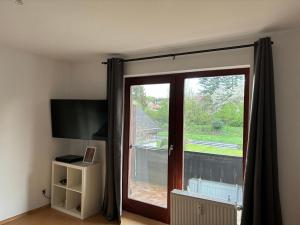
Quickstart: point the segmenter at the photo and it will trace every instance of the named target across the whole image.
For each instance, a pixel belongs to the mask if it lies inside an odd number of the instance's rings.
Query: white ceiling
[[[174,46],[188,45],[188,44],[234,37],[296,27],[300,25],[300,0],[294,0],[181,0],[43,0],[23,0],[24,4],[22,6],[15,4],[15,0],[0,0],[0,43],[33,52],[61,59],[74,59],[97,54],[106,54],[115,53],[126,54]]]

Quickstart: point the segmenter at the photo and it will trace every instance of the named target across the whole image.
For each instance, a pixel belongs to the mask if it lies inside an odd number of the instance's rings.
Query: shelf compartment
[[[68,168],[67,177],[68,182],[67,187],[70,190],[81,193],[82,191],[82,170],[72,168]]]
[[[79,193],[71,190],[67,190],[67,202],[66,209],[68,210],[74,214],[81,215],[82,207],[82,200],[81,202],[82,195]],[[79,206],[79,210],[78,208]]]
[[[66,185],[63,185],[59,183],[57,183],[55,184],[53,185],[60,188],[66,189]]]
[[[53,206],[64,209],[66,208],[66,189],[60,187],[54,186],[53,189]]]
[[[53,177],[54,175],[53,180],[54,184],[59,187],[65,187],[68,185],[61,184],[60,180],[67,179],[67,168],[63,166],[58,165],[54,165],[53,170]]]
[[[82,185],[77,185],[79,186],[73,186],[67,189],[69,190],[80,193],[82,193]]]

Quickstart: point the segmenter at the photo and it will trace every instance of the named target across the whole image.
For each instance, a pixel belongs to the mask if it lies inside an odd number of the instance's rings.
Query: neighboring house
[[[136,105],[133,104],[132,112],[131,114],[133,119],[131,120],[132,122],[131,126],[133,131],[132,134],[132,142],[136,145],[141,145],[145,146],[154,147],[156,146],[157,138],[158,131],[160,130],[159,125],[146,114],[140,106]]]
[[[151,109],[156,111],[160,109],[160,105],[156,103],[150,102],[148,105]]]

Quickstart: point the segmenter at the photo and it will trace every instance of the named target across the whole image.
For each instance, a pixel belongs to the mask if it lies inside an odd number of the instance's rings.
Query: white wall
[[[151,60],[126,63],[125,68],[125,74],[128,75],[144,74],[162,72],[177,71],[199,69],[219,67],[223,67],[241,65],[253,65],[253,48],[246,48],[244,49],[230,50],[211,53],[197,54],[193,55],[179,56],[173,60],[172,58],[156,59]],[[242,40],[222,43],[206,45],[201,45],[193,47],[178,49],[175,51],[168,50],[163,52],[156,52],[148,54],[149,55],[161,54],[186,51],[190,51],[202,49],[216,48],[221,47],[235,45],[254,42],[252,41],[256,39],[248,39],[246,40]],[[127,57],[129,58],[136,57],[145,56],[143,55],[132,55]]]
[[[300,172],[300,165],[299,161],[300,157],[300,105],[299,100],[300,94],[300,90],[299,86],[300,82],[300,30],[289,30],[291,31],[279,32],[270,34],[275,44],[273,46],[273,52],[275,75],[276,100],[278,140],[279,181],[281,199],[284,224],[289,225],[296,225],[300,224],[300,215],[298,206],[300,201]],[[233,66],[240,65],[249,65],[253,68],[253,48],[243,49],[212,53],[179,57],[175,60],[169,59],[126,63],[126,74],[130,75],[171,71],[197,69],[215,67]],[[214,47],[236,45],[243,43],[251,43],[259,37],[254,38],[250,38],[242,40],[224,43],[220,43],[212,45],[198,46],[196,48],[180,49],[176,51],[203,49]]]
[[[55,139],[51,138],[50,110],[49,98],[64,98],[67,94],[65,86],[70,72],[68,64],[57,62],[43,57],[30,54],[3,47],[0,47],[0,155],[1,159],[0,170],[0,221],[35,208],[49,203],[50,202],[42,196],[41,190],[45,188],[50,189],[51,166],[51,161],[56,155],[60,155],[68,151],[68,145],[67,141]]]
[[[79,62],[71,64],[70,76],[70,80],[68,84],[68,98],[75,99],[106,99],[106,66],[101,64],[101,61],[98,59],[85,62]],[[104,189],[105,173],[105,141],[96,141],[74,140],[70,140],[70,144],[69,153],[72,154],[83,155],[86,147],[88,145],[97,147],[97,153],[95,159],[101,163],[101,172],[102,186],[101,190],[99,190],[102,194],[102,200],[103,198]]]
[[[55,154],[63,154],[67,148],[70,153],[82,154],[86,144],[98,146],[98,158],[105,169],[105,146],[103,142],[91,142],[76,140],[66,141],[51,138],[51,133],[49,109],[49,98],[71,98],[102,99],[106,98],[106,66],[101,64],[99,58],[84,62],[72,63],[70,68],[65,64],[56,62],[39,57],[11,50],[0,48],[0,150],[2,162],[0,166],[1,187],[0,196],[0,220],[48,203],[40,194],[40,190],[45,187],[49,187],[50,179],[50,163]],[[300,200],[300,174],[296,173],[300,170],[300,150],[299,136],[300,124],[300,105],[297,101],[300,95],[300,89],[298,85],[300,81],[300,44],[300,30],[272,33],[274,56],[278,134],[278,146],[280,191],[284,221],[286,225],[296,225],[300,223],[300,215],[297,207]],[[189,56],[179,57],[174,61],[169,59],[126,63],[125,74],[137,74],[216,67],[243,65],[253,65],[253,48]],[[186,49],[203,49],[213,47],[252,42],[258,37],[230,42],[199,46]]]
[[[300,90],[299,86],[300,82],[300,46],[299,42],[300,38],[300,30],[296,31],[279,33],[273,36],[273,39],[275,43],[274,48],[275,89],[276,93],[277,126],[278,144],[279,173],[280,191],[284,221],[286,225],[295,225],[300,224],[299,201],[300,203],[300,165],[299,161],[300,157],[300,105],[299,100],[300,94]]]
[[[73,63],[59,62],[47,58],[0,46],[0,151],[2,162],[0,166],[0,221],[49,203],[41,194],[41,190],[46,188],[50,196],[51,162],[57,155],[72,154],[83,155],[86,145],[97,146],[96,160],[102,164],[102,190],[98,190],[103,194],[104,190],[105,168],[105,141],[89,141],[52,138],[49,99],[54,98],[81,99],[106,99],[106,66],[101,64],[99,59],[83,62]]]
[[[273,51],[275,74],[276,98],[277,109],[279,176],[279,182],[283,216],[284,221],[286,225],[296,225],[300,223],[300,215],[297,207],[300,200],[300,174],[296,173],[300,170],[300,165],[298,161],[300,157],[300,144],[299,139],[300,122],[299,118],[300,112],[300,105],[297,101],[300,95],[300,88],[297,87],[300,82],[300,65],[299,61],[300,57],[300,30],[289,30],[291,31],[279,32],[270,34],[274,42]],[[179,57],[175,60],[169,59],[146,61],[126,63],[125,68],[125,74],[130,75],[142,74],[173,71],[220,67],[243,65],[250,65],[253,70],[253,48],[243,49],[212,53]],[[72,97],[101,98],[106,95],[106,67],[99,62],[99,58],[86,62],[76,63],[72,64],[71,71],[72,76],[71,87]],[[180,51],[211,48],[251,43],[263,35],[258,36],[235,41],[214,44],[200,45],[192,48],[176,49]],[[84,147],[85,143],[81,141],[71,141],[71,148],[73,152],[80,153]],[[105,153],[101,152],[100,158],[104,159]],[[145,54],[165,53],[169,51]],[[129,55],[128,58],[141,55]],[[104,145],[99,148],[103,149]]]

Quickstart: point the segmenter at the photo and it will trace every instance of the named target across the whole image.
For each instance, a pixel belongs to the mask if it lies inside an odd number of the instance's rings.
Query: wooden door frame
[[[160,75],[137,77],[131,77],[125,78],[124,111],[124,132],[123,149],[124,153],[123,162],[123,187],[122,191],[123,199],[123,208],[128,211],[166,223],[170,223],[170,191],[174,189],[182,189],[183,185],[183,168],[184,160],[183,155],[184,109],[184,82],[186,78],[209,77],[239,75],[245,75],[244,98],[243,151],[243,171],[245,168],[245,163],[248,141],[249,99],[250,67],[245,68],[223,69],[214,70],[168,74]],[[174,150],[169,158],[168,169],[169,174],[168,181],[168,207],[164,210],[160,207],[137,201],[128,198],[128,194],[129,146],[130,124],[130,86],[134,85],[151,84],[156,84],[160,83],[170,83],[169,128],[169,145],[173,143]],[[174,110],[175,113],[170,113]]]
[[[175,140],[176,134],[170,131],[176,131],[175,114],[171,113],[176,107],[176,103],[175,99],[171,97],[175,95],[176,91],[175,84],[175,80],[173,76],[152,76],[148,77],[141,77],[125,78],[125,102],[124,107],[124,142],[123,149],[124,153],[123,162],[123,187],[122,191],[123,201],[123,208],[126,210],[143,216],[161,221],[165,223],[169,223],[169,213],[170,198],[169,193],[167,196],[167,209],[157,206],[151,205],[128,198],[128,188],[130,149],[129,151],[130,127],[130,87],[133,85],[153,84],[157,84],[170,83],[169,115],[169,131],[168,137],[169,145],[175,145]],[[175,174],[173,170],[175,159],[172,153],[168,158],[168,194],[172,189],[177,188],[174,183],[175,178],[174,176]]]
[[[175,150],[177,167],[175,176],[177,181],[175,186],[180,189],[184,188],[183,187],[183,168],[184,164],[183,151],[183,141],[179,141],[184,139],[184,102],[184,82],[186,78],[216,77],[218,76],[245,75],[244,88],[244,105],[243,138],[243,174],[245,174],[246,157],[247,153],[248,144],[249,122],[249,115],[250,101],[249,97],[250,85],[250,67],[244,67],[246,68],[223,69],[212,70],[191,72],[174,74],[169,74],[176,77],[176,89],[179,90],[176,94],[176,104],[177,109],[176,118],[177,127],[176,134],[176,139],[177,141]]]

